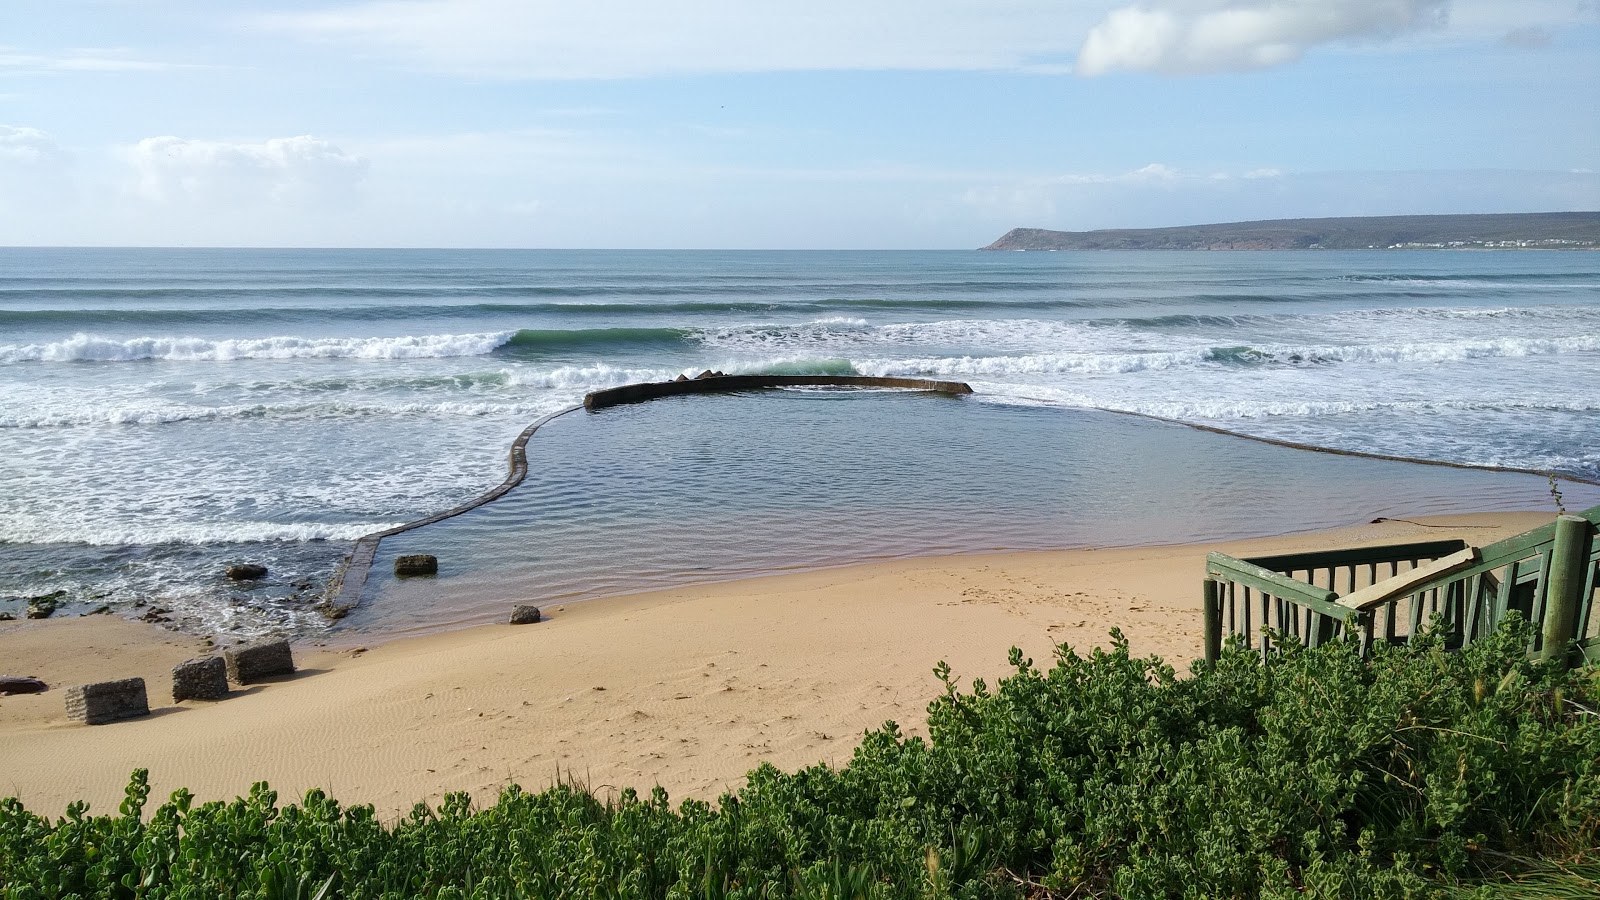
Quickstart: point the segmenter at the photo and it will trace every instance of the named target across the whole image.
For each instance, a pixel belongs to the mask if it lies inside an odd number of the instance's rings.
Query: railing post
[[[1208,665],[1214,665],[1220,657],[1222,642],[1222,609],[1220,599],[1219,584],[1215,579],[1207,578],[1203,584],[1204,659]]]
[[[1584,574],[1583,570],[1587,559],[1588,520],[1578,516],[1562,515],[1556,521],[1550,568],[1545,580],[1546,594],[1540,659],[1546,660],[1557,659],[1564,667],[1569,643],[1576,636]]]
[[[1326,615],[1311,613],[1315,617],[1314,628],[1310,631],[1309,647],[1317,647],[1330,642],[1335,638],[1336,630],[1341,623]]]

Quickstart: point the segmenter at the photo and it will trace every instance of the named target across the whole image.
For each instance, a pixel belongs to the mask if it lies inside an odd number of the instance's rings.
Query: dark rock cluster
[[[231,565],[226,568],[225,573],[226,577],[235,581],[253,581],[265,577],[268,573],[267,567],[257,564],[248,563]]]
[[[437,557],[427,554],[402,555],[395,559],[394,568],[395,575],[399,577],[406,577],[437,574],[438,568]]]
[[[41,693],[49,689],[44,681],[32,677],[0,676],[0,696],[19,694]]]

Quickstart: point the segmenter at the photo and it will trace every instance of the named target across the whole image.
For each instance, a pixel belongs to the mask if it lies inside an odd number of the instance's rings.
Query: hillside
[[[1074,232],[1027,228],[1013,229],[982,250],[1226,250],[1467,248],[1472,249],[1600,249],[1600,212],[1554,212],[1544,213],[1400,216],[1288,219],[1142,229],[1114,229]]]

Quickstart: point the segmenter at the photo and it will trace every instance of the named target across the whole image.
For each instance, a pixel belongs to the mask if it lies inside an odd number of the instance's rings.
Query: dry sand
[[[1012,645],[1045,666],[1058,642],[1086,651],[1119,625],[1139,654],[1159,654],[1181,669],[1200,652],[1198,601],[1204,554],[1212,548],[1244,554],[1456,537],[1480,544],[1550,521],[1548,513],[1431,518],[1434,528],[1394,521],[1318,533],[1205,546],[1037,552],[916,559],[770,577],[570,604],[532,627],[489,626],[344,650],[299,647],[297,676],[237,690],[221,703],[170,703],[170,668],[183,659],[211,652],[203,642],[109,616],[0,624],[0,674],[39,676],[52,686],[45,694],[0,698],[0,795],[16,795],[37,812],[59,815],[72,799],[87,799],[97,811],[114,812],[131,769],[148,767],[157,799],[184,785],[203,799],[231,799],[267,779],[286,802],[320,786],[345,803],[371,803],[387,818],[456,790],[488,803],[510,781],[535,790],[570,775],[600,791],[663,784],[674,797],[714,799],[764,759],[784,768],[847,761],[863,731],[894,719],[906,733],[922,734],[925,705],[940,689],[930,669],[944,659],[964,681],[1002,676]],[[91,728],[66,721],[62,697],[66,685],[135,675],[147,679],[153,716]]]

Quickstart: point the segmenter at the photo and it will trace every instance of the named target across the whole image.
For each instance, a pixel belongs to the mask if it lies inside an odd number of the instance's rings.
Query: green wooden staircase
[[[1487,636],[1513,609],[1536,625],[1528,652],[1543,657],[1600,662],[1600,616],[1596,615],[1600,570],[1600,505],[1574,515],[1563,515],[1549,525],[1479,548],[1458,539],[1241,559],[1215,552],[1208,555],[1203,595],[1206,660],[1215,661],[1227,635],[1237,635],[1266,654],[1272,649],[1271,633],[1292,636],[1313,647],[1348,633],[1359,635],[1362,653],[1369,653],[1376,642],[1401,643],[1429,628],[1442,628],[1445,646],[1455,648]]]

